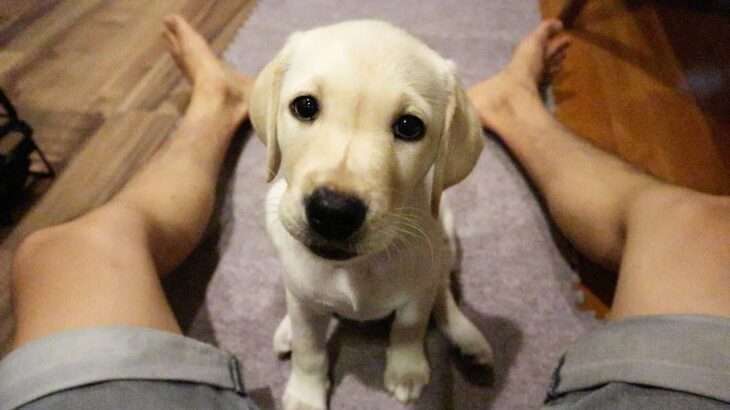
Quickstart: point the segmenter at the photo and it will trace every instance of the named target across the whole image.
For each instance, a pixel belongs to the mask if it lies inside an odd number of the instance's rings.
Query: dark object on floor
[[[7,144],[0,156],[0,225],[5,226],[12,224],[11,211],[22,199],[30,178],[36,178],[53,177],[55,174],[51,166],[32,138],[33,130],[26,122],[20,120],[15,109],[3,91],[0,88],[0,105],[3,109],[0,113],[0,142],[14,134],[19,134],[20,138],[16,143]],[[31,161],[30,157],[33,152],[37,152],[46,168],[46,172],[37,172],[30,169]]]

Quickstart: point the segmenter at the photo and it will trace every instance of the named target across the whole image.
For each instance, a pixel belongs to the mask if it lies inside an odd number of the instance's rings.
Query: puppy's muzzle
[[[362,226],[367,212],[367,208],[363,201],[352,195],[340,193],[325,187],[315,190],[308,198],[306,202],[306,212],[307,220],[311,228],[324,239],[332,241],[345,241]]]
[[[345,245],[348,241],[363,225],[367,212],[367,207],[363,201],[354,195],[338,192],[326,187],[319,187],[305,201],[307,222],[312,231],[330,245],[326,246],[309,246],[315,254],[325,258],[343,260],[355,256],[353,252],[349,252]]]

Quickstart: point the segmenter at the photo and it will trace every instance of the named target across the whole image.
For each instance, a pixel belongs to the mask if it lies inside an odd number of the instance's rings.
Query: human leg
[[[545,409],[622,408],[726,408],[730,397],[727,393],[728,346],[726,342],[730,329],[730,199],[704,194],[662,182],[584,141],[557,122],[544,108],[537,91],[540,78],[559,67],[567,42],[554,37],[561,28],[555,20],[544,23],[522,42],[508,68],[498,75],[477,85],[469,92],[485,125],[498,133],[522,164],[545,199],[556,224],[569,240],[591,259],[619,270],[619,281],[609,323],[581,337],[567,349],[555,370],[545,403]]]
[[[469,91],[484,125],[498,133],[525,168],[546,200],[557,226],[576,247],[594,261],[621,270],[611,318],[662,313],[699,313],[730,316],[730,199],[700,193],[662,182],[582,139],[563,126],[548,113],[539,97],[538,84],[545,74],[555,70],[564,56],[567,41],[556,37],[561,27],[557,21],[546,21],[521,43],[508,67],[498,75],[479,84]]]
[[[172,54],[193,85],[191,101],[180,126],[144,168],[108,203],[68,223],[38,231],[27,238],[17,250],[13,264],[13,293],[16,321],[15,347],[48,334],[74,328],[104,325],[136,325],[176,332],[180,331],[159,283],[158,275],[170,271],[192,250],[202,234],[211,212],[217,174],[233,132],[247,114],[247,94],[252,80],[224,68],[211,52],[204,39],[179,17],[166,19],[165,36]]]

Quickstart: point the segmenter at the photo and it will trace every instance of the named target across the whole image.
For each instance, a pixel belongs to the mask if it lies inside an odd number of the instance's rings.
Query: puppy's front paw
[[[326,410],[326,401],[329,382],[314,375],[304,374],[294,370],[287,384],[283,398],[283,406],[284,410]]]
[[[384,379],[384,383],[388,391],[396,397],[400,402],[408,402],[417,399],[420,395],[423,387],[428,383],[430,376],[430,370],[429,365],[422,348],[417,348],[400,350],[389,350],[388,355],[387,364]]]

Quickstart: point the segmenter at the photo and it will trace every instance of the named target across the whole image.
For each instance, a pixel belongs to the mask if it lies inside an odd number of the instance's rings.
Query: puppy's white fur
[[[484,337],[459,310],[449,288],[449,275],[456,257],[450,213],[445,208],[439,213],[442,190],[461,181],[471,172],[482,148],[481,128],[457,78],[454,65],[405,32],[379,21],[352,21],[293,34],[279,54],[264,69],[255,82],[251,103],[251,118],[257,133],[267,146],[267,162],[270,180],[279,172],[284,176],[271,187],[266,203],[267,227],[286,269],[284,279],[288,312],[274,335],[274,349],[280,353],[292,352],[292,371],[284,396],[284,408],[325,408],[328,389],[326,343],[327,326],[333,313],[356,320],[379,319],[395,312],[384,380],[386,388],[401,401],[415,400],[429,379],[429,367],[424,351],[424,336],[431,311],[441,329],[460,350],[484,365],[492,360],[492,350]],[[314,189],[324,186],[359,197],[368,205],[364,225],[344,247],[358,256],[344,261],[326,260],[314,255],[307,247],[317,240],[308,226],[303,202]],[[404,114],[418,116],[425,125],[425,135],[420,141],[403,141],[393,138],[393,120]],[[310,95],[318,99],[321,109],[315,121],[303,122],[290,112],[290,104],[297,96]]]

